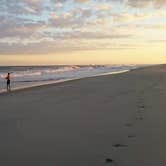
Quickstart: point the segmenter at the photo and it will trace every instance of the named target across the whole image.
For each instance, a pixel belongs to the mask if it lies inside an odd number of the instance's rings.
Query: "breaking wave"
[[[119,72],[134,69],[139,67],[141,66],[135,65],[96,65],[78,66],[80,65],[70,66],[65,65],[63,66],[25,66],[17,67],[19,66],[9,67],[0,67],[0,82],[1,86],[0,87],[0,91],[4,91],[6,87],[5,79],[7,72],[11,73],[11,80],[12,88],[15,89],[19,89],[19,88],[35,86],[44,84],[49,83],[53,83],[59,81],[64,81],[70,79],[74,79],[88,77],[105,74],[113,72]]]

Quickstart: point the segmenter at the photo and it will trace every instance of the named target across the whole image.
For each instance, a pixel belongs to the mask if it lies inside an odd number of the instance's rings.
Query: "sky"
[[[0,0],[0,65],[39,65],[74,64],[151,64],[166,63],[166,0]]]

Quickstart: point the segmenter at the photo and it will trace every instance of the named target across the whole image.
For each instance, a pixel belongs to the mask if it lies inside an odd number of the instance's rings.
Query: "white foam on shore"
[[[83,78],[106,75],[112,74],[116,74],[126,72],[131,70],[134,69],[142,67],[142,65],[93,65],[81,66],[77,65],[73,66],[68,65],[64,66],[26,66],[0,67],[0,93],[6,91],[6,81],[5,77],[8,72],[11,73],[11,86],[12,90],[24,89],[26,88],[39,86],[44,85],[57,83],[66,81],[75,80],[82,78]]]
[[[14,88],[12,88],[12,91],[21,90],[30,88],[42,86],[46,85],[50,85],[59,83],[63,83],[64,82],[77,80],[86,78],[90,78],[102,76],[111,75],[125,73],[131,71],[129,70],[120,70],[122,71],[117,71],[105,73],[93,75],[91,76],[81,77],[68,79],[64,79],[55,81],[47,81],[49,82],[34,84],[36,85],[26,86],[27,85],[23,86]],[[9,93],[4,89],[0,91],[0,95],[2,93],[6,93],[4,92]]]

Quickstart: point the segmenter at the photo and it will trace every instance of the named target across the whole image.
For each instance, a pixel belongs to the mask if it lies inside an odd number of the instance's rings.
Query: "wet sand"
[[[161,65],[134,70],[127,73],[88,78],[51,85],[48,85],[20,90],[9,93],[4,93],[0,95],[0,165],[5,166],[99,166],[161,166],[166,165],[166,109],[166,65]]]

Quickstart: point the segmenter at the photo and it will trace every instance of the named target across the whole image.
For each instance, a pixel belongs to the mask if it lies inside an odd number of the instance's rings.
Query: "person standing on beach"
[[[5,79],[7,80],[6,84],[7,82],[7,91],[10,91],[11,90],[10,83],[10,73],[8,73]]]

